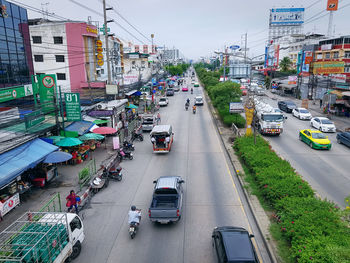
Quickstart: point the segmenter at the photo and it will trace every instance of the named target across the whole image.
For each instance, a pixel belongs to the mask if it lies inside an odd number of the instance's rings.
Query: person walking
[[[156,118],[157,124],[158,125],[159,125],[161,121],[161,117],[159,111]]]
[[[67,202],[68,212],[70,212],[74,205],[76,213],[78,213],[77,198],[77,197],[74,190],[71,190],[69,195],[66,198]]]
[[[321,99],[320,99],[320,108],[322,108],[322,104],[323,100]]]

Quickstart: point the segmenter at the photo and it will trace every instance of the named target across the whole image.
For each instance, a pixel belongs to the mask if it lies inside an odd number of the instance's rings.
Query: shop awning
[[[80,136],[85,134],[85,133],[89,132],[90,128],[94,125],[94,123],[89,121],[78,121],[74,122],[65,128],[66,131],[70,131],[77,132]]]
[[[39,163],[44,160],[45,157],[52,152],[57,150],[59,148],[42,140],[37,138],[18,147],[14,149],[4,153],[0,155],[0,188],[6,185],[12,181],[18,176],[28,169],[33,168]]]

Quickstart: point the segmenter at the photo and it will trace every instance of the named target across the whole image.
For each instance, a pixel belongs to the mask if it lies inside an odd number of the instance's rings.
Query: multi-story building
[[[106,59],[103,53],[103,43],[97,39],[99,38],[97,27],[91,23],[72,21],[49,21],[40,19],[30,20],[30,30],[34,67],[35,74],[56,74],[57,84],[63,92],[77,92],[84,93],[83,89],[92,88],[96,88],[105,89],[105,82],[98,80],[97,67],[104,65]]]
[[[334,74],[338,74],[343,75],[343,82],[350,82],[350,36],[341,36],[341,37],[324,40],[320,41],[318,49],[315,52],[313,67],[314,74],[321,74],[325,75]],[[339,75],[339,80],[341,78]]]
[[[2,7],[0,11],[0,45],[1,49],[0,58],[0,88],[22,85],[31,83],[30,75],[33,75],[33,68],[28,21],[27,14],[27,10],[12,3],[6,1],[2,1]]]

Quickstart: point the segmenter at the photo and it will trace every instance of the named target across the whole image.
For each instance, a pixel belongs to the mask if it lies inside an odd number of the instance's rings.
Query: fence
[[[62,208],[61,203],[60,193],[56,193],[39,211],[40,212],[62,212]]]
[[[96,174],[96,163],[95,159],[93,159],[89,161],[85,168],[84,168],[78,173],[80,192],[84,186],[88,183],[94,174]]]
[[[237,137],[241,137],[242,136],[239,130],[239,128],[237,128],[237,126],[233,123],[232,122],[232,127],[231,127],[233,132],[236,138]]]

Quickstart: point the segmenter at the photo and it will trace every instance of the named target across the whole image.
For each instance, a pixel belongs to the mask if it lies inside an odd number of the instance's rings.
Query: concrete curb
[[[258,199],[254,196],[250,195],[245,187],[247,184],[240,175],[236,171],[244,171],[231,145],[227,148],[227,143],[225,143],[224,137],[222,133],[218,124],[220,121],[217,116],[218,115],[215,109],[211,103],[211,101],[205,89],[203,87],[204,94],[206,98],[207,103],[210,110],[211,115],[213,119],[221,140],[225,148],[227,154],[235,171],[235,174],[239,182],[245,196],[245,198],[251,211],[254,220],[261,235],[268,254],[272,262],[281,262],[281,260],[277,260],[277,250],[276,246],[271,242],[272,238],[269,232],[270,221],[264,210],[261,206]]]

